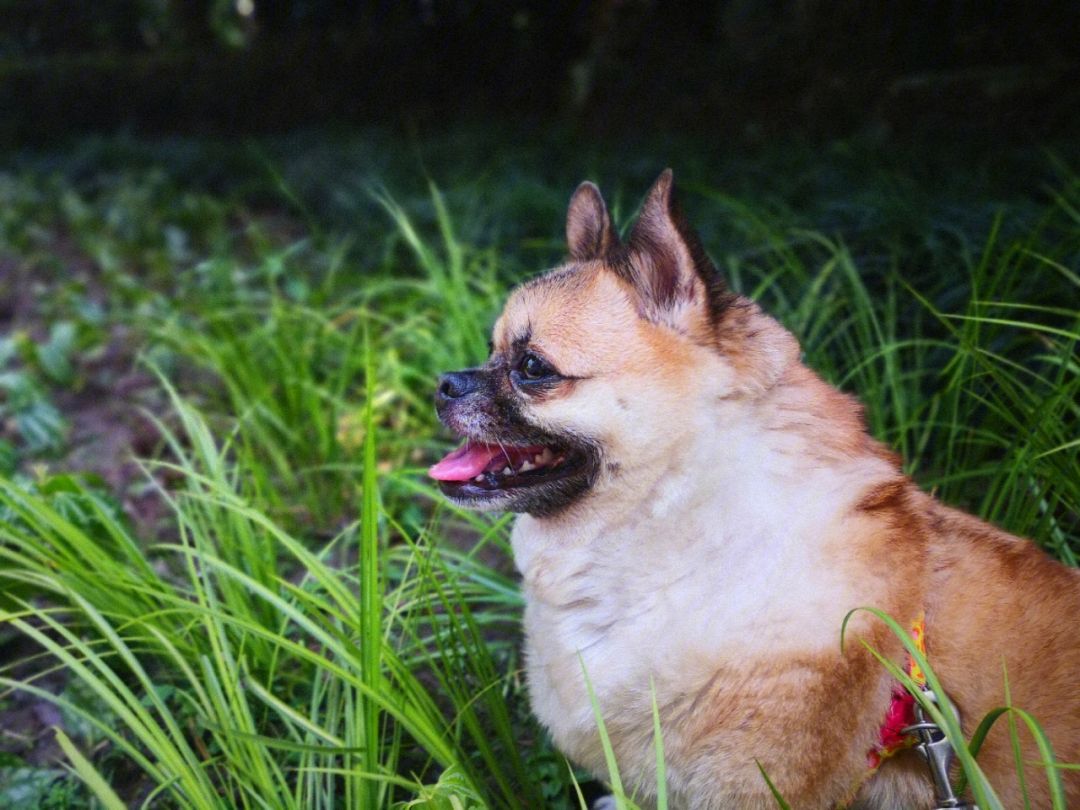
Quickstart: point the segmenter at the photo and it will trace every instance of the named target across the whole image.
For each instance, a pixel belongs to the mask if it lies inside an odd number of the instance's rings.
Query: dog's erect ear
[[[621,271],[638,293],[645,315],[655,320],[664,320],[678,327],[679,314],[689,305],[709,306],[714,309],[728,293],[719,274],[707,256],[696,235],[687,223],[675,196],[673,172],[667,168],[658,178],[646,197],[629,240],[628,260]]]
[[[651,305],[665,308],[694,295],[695,282],[699,277],[697,262],[704,255],[676,200],[672,169],[666,169],[658,178],[646,197],[630,238],[630,250],[645,260],[634,262],[635,278],[631,280]]]
[[[601,258],[618,244],[618,239],[609,213],[599,190],[593,183],[586,181],[579,185],[570,201],[567,217],[566,232],[571,257],[577,261],[587,261]]]

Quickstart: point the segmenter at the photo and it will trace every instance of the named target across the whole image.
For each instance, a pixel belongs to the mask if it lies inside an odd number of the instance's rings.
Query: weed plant
[[[41,272],[67,308],[37,312],[41,324],[74,324],[0,341],[0,391],[20,374],[41,408],[73,384],[81,359],[121,324],[134,335],[161,398],[152,414],[160,446],[141,464],[169,514],[161,531],[139,534],[107,488],[63,466],[61,428],[50,445],[16,418],[8,420],[6,476],[0,482],[0,644],[20,644],[17,658],[0,663],[0,696],[33,695],[60,708],[57,741],[71,767],[30,788],[14,779],[34,769],[10,755],[0,762],[0,794],[9,806],[109,807],[245,808],[418,807],[577,807],[583,802],[579,775],[553,750],[528,713],[519,662],[520,599],[508,560],[508,519],[460,512],[438,498],[422,471],[448,443],[435,424],[429,397],[437,373],[482,361],[489,327],[509,284],[559,260],[562,207],[573,184],[544,173],[544,149],[496,152],[485,176],[397,195],[384,164],[385,186],[346,172],[328,197],[293,178],[328,155],[317,148],[294,163],[245,156],[236,171],[252,188],[191,188],[141,157],[143,146],[105,142],[83,146],[114,172],[80,181],[81,155],[44,183],[40,162],[0,178],[2,251],[18,260],[21,281]],[[808,364],[863,401],[872,432],[900,453],[920,485],[1040,544],[1071,565],[1080,553],[1080,271],[1080,179],[1049,157],[1040,158],[1051,185],[997,206],[968,201],[952,211],[901,167],[842,151],[824,156],[793,150],[762,164],[692,162],[679,176],[693,217],[730,285],[762,302],[801,338]],[[631,160],[612,197],[619,222],[659,166]],[[61,254],[60,233],[94,269],[84,284],[51,270]],[[797,169],[787,192],[745,189],[770,166],[775,173]],[[1000,806],[970,755],[964,769],[982,807]],[[632,806],[634,778],[612,765],[620,805]],[[332,153],[361,163],[376,151],[363,141]],[[586,153],[591,176],[614,176],[613,161]],[[349,213],[365,215],[350,234],[336,219]],[[1027,779],[1053,778],[1054,769],[1027,765]],[[197,159],[176,145],[166,165]],[[1027,728],[1026,719],[1009,707],[1008,722]],[[93,299],[100,315],[81,321]],[[736,178],[723,191],[711,177]],[[664,771],[657,724],[658,774]]]

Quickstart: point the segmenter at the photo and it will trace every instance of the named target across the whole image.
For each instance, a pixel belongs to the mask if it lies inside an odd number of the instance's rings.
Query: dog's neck
[[[900,474],[892,456],[865,432],[858,404],[800,364],[793,366],[772,389],[753,399],[720,400],[705,396],[695,422],[681,427],[688,437],[677,452],[607,476],[588,497],[559,515],[544,519],[521,515],[514,532],[514,552],[519,569],[526,574],[539,553],[592,546],[618,555],[620,549],[611,546],[612,538],[625,534],[635,537],[635,548],[625,550],[636,555],[648,552],[640,543],[654,541],[660,551],[684,530],[680,515],[703,510],[716,518],[715,536],[724,536],[726,549],[734,554],[740,537],[795,535],[803,525],[823,522],[873,480],[893,478]]]

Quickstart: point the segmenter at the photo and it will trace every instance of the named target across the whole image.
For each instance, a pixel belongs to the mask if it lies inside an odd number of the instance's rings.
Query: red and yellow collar
[[[867,754],[868,762],[871,772],[876,771],[884,760],[900,751],[910,747],[918,741],[913,733],[904,733],[904,729],[913,726],[917,722],[915,714],[915,698],[899,683],[894,683],[890,703],[879,731],[879,740]],[[925,657],[925,617],[921,614],[911,623],[911,633],[917,649]],[[906,670],[910,677],[921,687],[926,686],[926,677],[920,666],[909,653]]]

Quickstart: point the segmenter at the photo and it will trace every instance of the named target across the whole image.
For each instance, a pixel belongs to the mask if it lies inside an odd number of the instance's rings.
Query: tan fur
[[[642,216],[652,218],[644,246],[616,256],[610,231],[592,233],[608,217],[585,194],[571,212],[571,245],[583,258],[515,291],[495,329],[496,353],[522,335],[572,381],[524,407],[530,424],[589,436],[603,448],[604,466],[588,495],[553,518],[519,517],[512,537],[525,591],[528,671],[533,707],[563,751],[601,777],[607,772],[581,672],[588,669],[626,784],[638,784],[648,797],[655,779],[650,702],[653,688],[660,710],[673,806],[689,808],[774,808],[756,763],[760,763],[794,808],[926,808],[933,798],[925,766],[912,751],[897,755],[868,780],[866,761],[889,702],[891,678],[859,641],[903,662],[899,641],[868,613],[855,614],[842,655],[839,624],[848,610],[876,606],[904,623],[925,610],[928,656],[970,734],[985,713],[1004,703],[1003,664],[1007,669],[1014,703],[1041,720],[1061,760],[1080,761],[1080,574],[1051,560],[1033,545],[938,503],[902,475],[896,457],[867,434],[859,405],[800,363],[797,340],[749,300],[722,300],[710,317],[703,283],[684,275],[672,300],[650,299],[665,279],[644,280],[656,240],[684,238],[666,218],[671,178]],[[1008,808],[1022,806],[1007,730],[1003,721],[991,734],[978,760]],[[1046,781],[1038,767],[1027,766],[1032,806],[1048,807]],[[691,249],[658,257],[682,274]],[[1064,772],[1070,800],[1080,803],[1080,773]],[[1040,759],[1025,731],[1024,759]]]

